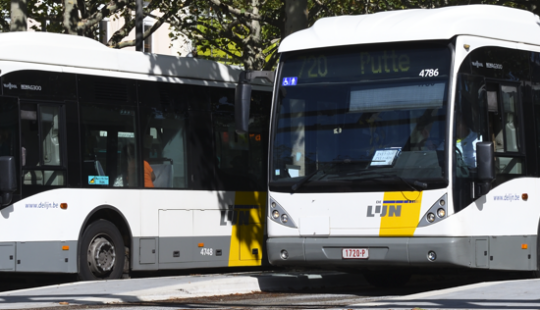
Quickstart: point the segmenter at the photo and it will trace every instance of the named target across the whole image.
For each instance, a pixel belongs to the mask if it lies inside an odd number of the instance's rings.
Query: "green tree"
[[[125,21],[124,26],[113,34],[111,38],[107,43],[108,47],[119,48],[135,45],[135,40],[123,41],[135,27],[135,14],[136,4],[135,0],[31,0],[0,0],[0,9],[2,13],[0,20],[0,26],[3,32],[12,31],[26,31],[26,20],[31,19],[38,21],[37,25],[32,26],[33,30],[62,33],[85,36],[96,39],[100,38],[99,23],[106,18],[113,19],[122,17]],[[149,36],[165,23],[183,7],[183,0],[152,0],[144,9],[144,15],[152,17],[156,20],[155,24],[144,32],[144,38]],[[160,15],[153,14],[157,9]]]
[[[417,8],[422,8],[426,9],[457,5],[478,4],[478,3],[504,5],[529,10],[536,14],[540,14],[536,1],[520,0],[513,1],[477,0],[321,0],[184,0],[185,9],[184,14],[173,16],[172,23],[176,32],[171,35],[177,38],[180,34],[192,39],[197,47],[196,53],[198,57],[220,60],[242,65],[247,69],[256,70],[268,70],[274,68],[278,60],[277,50],[282,39],[291,33],[310,26],[317,20],[323,17],[344,15],[367,14],[383,11]]]
[[[145,16],[151,16],[158,22],[144,32],[145,39],[165,23],[172,24],[170,35],[173,40],[183,36],[194,41],[197,48],[196,53],[200,57],[220,60],[242,65],[247,69],[257,70],[274,68],[278,60],[277,50],[282,39],[291,33],[310,26],[317,20],[323,17],[343,15],[366,14],[384,11],[412,8],[430,8],[481,3],[503,5],[529,10],[540,15],[540,10],[535,0],[520,0],[509,1],[501,0],[328,0],[151,0],[144,10]],[[65,33],[90,37],[95,39],[99,39],[99,22],[105,19],[125,18],[125,25],[113,34],[107,45],[114,48],[121,48],[135,45],[135,40],[123,41],[135,26],[135,0],[0,0],[0,27],[2,31],[25,31],[27,18],[35,19],[38,23],[33,30]],[[162,14],[152,15],[157,10]]]
[[[246,69],[257,70],[268,70],[274,68],[278,59],[277,50],[282,39],[291,33],[310,26],[320,17],[354,14],[371,13],[375,11],[370,1],[346,0],[186,0],[184,3],[186,7],[186,14],[175,16],[173,24],[177,35],[181,34],[195,41],[197,57],[222,60],[226,58],[228,62],[243,65]]]

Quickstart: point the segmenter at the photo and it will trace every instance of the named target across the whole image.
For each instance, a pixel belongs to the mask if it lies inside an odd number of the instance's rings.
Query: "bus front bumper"
[[[277,266],[304,266],[328,268],[336,267],[353,268],[367,268],[388,266],[403,267],[427,267],[456,267],[489,268],[488,243],[489,238],[463,237],[436,237],[430,238],[416,237],[412,238],[402,237],[387,237],[383,238],[375,237],[329,237],[325,238],[303,237],[281,237],[267,239],[267,250],[270,263]],[[343,257],[343,249],[367,249],[369,254],[368,258],[352,259]],[[435,258],[430,260],[427,255],[431,252],[435,253]]]

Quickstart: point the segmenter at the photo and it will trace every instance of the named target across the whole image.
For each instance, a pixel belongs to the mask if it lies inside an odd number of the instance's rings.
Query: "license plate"
[[[342,251],[342,258],[345,259],[368,259],[369,257],[369,250],[366,248],[343,248]]]

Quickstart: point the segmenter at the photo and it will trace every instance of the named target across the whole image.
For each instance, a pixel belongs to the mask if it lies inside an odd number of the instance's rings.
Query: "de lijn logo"
[[[381,217],[400,217],[401,215],[402,206],[401,204],[405,201],[384,201],[381,206],[381,201],[377,201],[374,209],[370,204],[367,209],[367,217],[374,217],[378,214]]]

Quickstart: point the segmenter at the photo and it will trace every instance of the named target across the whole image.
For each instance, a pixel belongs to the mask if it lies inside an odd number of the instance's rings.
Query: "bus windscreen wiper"
[[[296,183],[291,187],[291,193],[293,193],[295,192],[303,185],[317,175],[321,174],[323,175],[325,174],[324,170],[317,169],[312,172]]]

